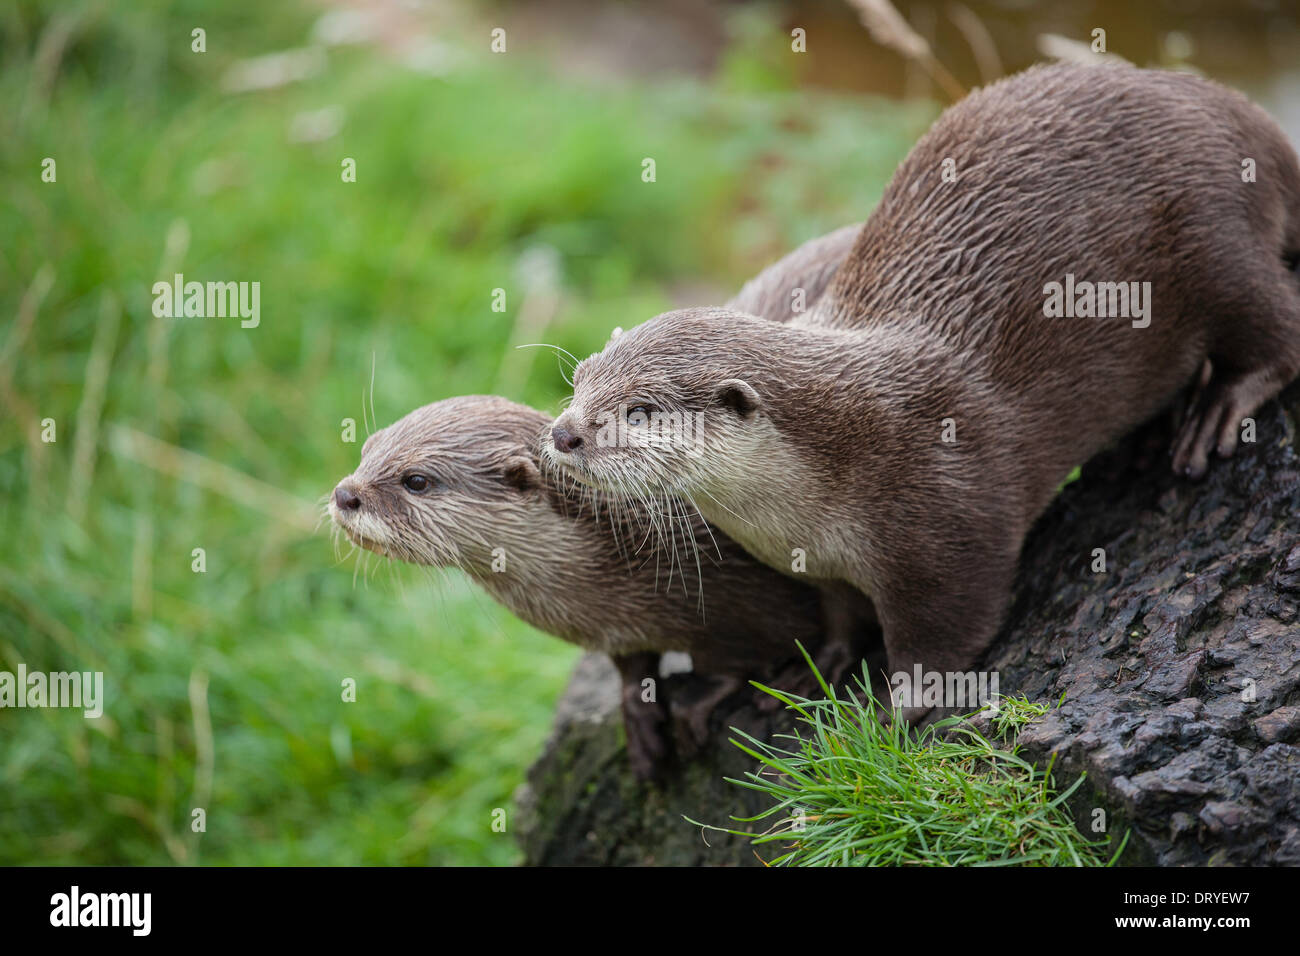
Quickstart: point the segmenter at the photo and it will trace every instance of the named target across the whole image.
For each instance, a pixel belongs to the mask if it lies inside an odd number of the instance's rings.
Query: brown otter
[[[822,633],[833,629],[837,640],[853,641],[873,624],[869,604],[858,601],[852,617],[824,617],[820,592],[760,564],[678,501],[665,499],[650,517],[613,508],[614,503],[551,473],[542,465],[540,443],[551,416],[495,396],[450,398],[421,408],[366,439],[359,468],[338,484],[329,506],[332,518],[355,544],[394,558],[419,564],[461,568],[493,597],[532,625],[583,647],[610,654],[623,680],[623,709],[631,766],[642,779],[656,775],[670,749],[666,702],[697,740],[705,735],[710,709],[745,679],[769,679],[796,653],[795,640],[819,654],[819,663],[832,671],[850,662],[841,647],[825,645]],[[791,303],[801,297],[811,306],[820,296],[855,238],[856,226],[807,243],[748,283],[735,300],[778,319],[792,316]],[[643,680],[658,677],[661,651],[688,651],[695,672],[714,684],[692,702],[644,700]],[[800,666],[782,671],[779,686],[788,687],[807,671]]]
[[[1208,369],[1173,449],[1174,468],[1193,477],[1203,474],[1210,451],[1232,455],[1242,420],[1297,375],[1300,352],[1300,170],[1293,150],[1269,116],[1233,91],[1199,77],[1122,67],[1057,66],[1037,67],[974,93],[942,115],[900,166],[826,295],[810,313],[778,327],[730,310],[669,312],[631,330],[575,369],[573,402],[556,421],[546,454],[577,480],[613,493],[680,495],[763,562],[788,570],[792,549],[806,551],[808,576],[848,582],[875,600],[892,671],[961,671],[974,663],[993,638],[1004,614],[1023,537],[1071,469],[1166,406]],[[624,426],[614,433],[597,430],[598,418],[610,413]]]
[[[762,565],[686,509],[656,517],[652,525],[613,508],[541,466],[540,440],[552,417],[493,395],[450,398],[418,409],[366,440],[359,469],[338,484],[329,506],[333,519],[354,543],[387,556],[416,564],[460,568],[497,600],[533,626],[585,648],[610,654],[623,680],[623,707],[631,764],[641,778],[653,776],[668,753],[666,701],[643,700],[643,680],[659,677],[658,656],[667,650],[690,653],[694,672],[715,679],[713,689],[678,714],[698,738],[704,736],[711,707],[740,686],[741,679],[768,679],[796,654],[796,639],[815,652],[822,647],[823,615],[819,591]],[[700,567],[683,567],[678,552],[692,536],[699,547]]]

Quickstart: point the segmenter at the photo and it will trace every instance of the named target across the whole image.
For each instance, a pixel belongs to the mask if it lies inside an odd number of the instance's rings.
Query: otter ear
[[[715,390],[715,399],[722,404],[730,408],[743,420],[751,419],[761,406],[761,400],[757,392],[745,381],[738,379],[729,379],[719,383]]]
[[[522,491],[526,491],[541,486],[540,472],[534,462],[524,456],[514,456],[506,460],[502,470],[503,479],[510,485]]]

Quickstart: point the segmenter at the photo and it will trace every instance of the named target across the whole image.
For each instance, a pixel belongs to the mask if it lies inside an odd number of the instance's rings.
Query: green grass
[[[512,835],[491,832],[492,809],[506,807],[549,729],[552,709],[577,652],[525,626],[456,577],[382,566],[355,584],[353,564],[337,564],[327,533],[297,518],[355,466],[360,446],[340,441],[341,420],[361,414],[374,362],[374,407],[381,424],[442,396],[491,391],[553,409],[566,390],[553,359],[535,350],[507,375],[501,371],[521,297],[514,272],[521,253],[538,245],[554,248],[562,265],[563,302],[545,338],[581,355],[599,348],[614,325],[629,326],[671,306],[674,285],[707,281],[727,290],[798,242],[866,215],[932,110],[793,92],[777,70],[745,66],[755,23],[716,86],[683,79],[632,86],[570,82],[521,55],[487,56],[476,28],[441,38],[464,54],[460,67],[440,78],[411,71],[370,47],[331,48],[322,74],[272,91],[223,94],[220,77],[234,61],[306,43],[320,6],[306,3],[21,3],[0,10],[0,237],[0,670],[103,670],[109,703],[99,722],[65,710],[0,710],[0,863],[510,863],[519,859]],[[194,279],[261,281],[261,327],[214,319],[154,319],[150,287],[176,270]],[[343,111],[339,136],[306,145],[288,139],[294,116],[332,106]],[[207,28],[208,53],[189,52],[193,26]],[[640,182],[641,158],[657,158],[658,182]],[[341,182],[340,160],[356,158],[358,182]],[[40,181],[42,158],[57,160],[57,183]],[[489,309],[495,287],[508,289],[506,313]],[[207,832],[190,831],[193,807],[206,809]],[[191,571],[192,549],[206,549],[207,572]],[[341,701],[341,681],[357,680],[357,702]],[[57,441],[40,441],[43,418],[55,419]],[[131,451],[132,432],[164,443]],[[165,471],[173,447],[195,455]]]
[[[770,822],[752,843],[781,850],[767,861],[771,865],[828,866],[980,866],[999,865],[1094,866],[1113,864],[1124,844],[1108,859],[1104,853],[1108,841],[1090,842],[1074,827],[1066,802],[1084,780],[1082,776],[1058,792],[1050,767],[1039,769],[1020,756],[1014,741],[1021,728],[1044,715],[1047,706],[1019,698],[1000,698],[998,711],[990,720],[997,743],[978,732],[962,717],[944,718],[912,734],[901,721],[882,722],[864,667],[854,694],[841,694],[817,676],[827,699],[811,700],[761,687],[799,714],[795,732],[765,742],[737,729],[736,746],[759,762],[758,770],[732,782],[765,795],[772,805],[756,817],[732,817],[738,823]],[[706,826],[749,836],[753,831]]]

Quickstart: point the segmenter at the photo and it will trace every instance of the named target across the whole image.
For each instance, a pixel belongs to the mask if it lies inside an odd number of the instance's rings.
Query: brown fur
[[[1300,166],[1272,119],[1235,92],[1192,76],[1119,67],[1038,67],[974,93],[942,116],[900,167],[826,296],[811,313],[779,328],[725,309],[668,313],[634,329],[576,369],[574,401],[556,423],[584,440],[572,453],[546,452],[577,479],[612,492],[679,494],[764,562],[788,571],[791,548],[807,549],[809,577],[849,582],[876,601],[892,670],[965,670],[988,645],[1001,622],[1024,535],[1070,469],[1166,406],[1207,366],[1213,370],[1174,448],[1174,467],[1193,476],[1203,473],[1210,450],[1232,454],[1240,422],[1300,370],[1300,282],[1291,268],[1300,254]],[[1044,287],[1069,273],[1080,281],[1151,282],[1151,325],[1137,329],[1125,318],[1047,318]],[[593,423],[600,412],[644,404],[675,412],[704,411],[705,433],[693,443],[646,443],[634,429],[625,447],[599,447]],[[1257,162],[1257,182],[1241,181],[1242,159]],[[940,440],[943,419],[955,419],[956,444]],[[944,158],[955,159],[956,183],[941,180]]]
[[[654,776],[667,752],[665,708],[641,702],[642,679],[658,677],[658,654],[664,651],[689,652],[695,673],[722,679],[699,713],[684,714],[698,737],[711,706],[746,679],[765,679],[797,654],[796,639],[817,652],[823,636],[823,616],[819,591],[762,566],[737,545],[682,508],[671,520],[663,518],[664,540],[646,518],[617,512],[601,496],[584,493],[541,466],[539,439],[550,420],[548,415],[494,396],[452,398],[418,409],[367,439],[359,469],[339,484],[361,499],[355,512],[330,501],[332,518],[354,542],[388,556],[419,564],[461,568],[494,598],[530,624],[587,649],[609,653],[624,679],[624,711],[633,766],[642,777]],[[419,495],[404,488],[402,479],[413,472],[425,475],[436,483]],[[699,551],[699,568],[685,538],[693,535]],[[691,567],[681,561],[690,552]]]
[[[796,653],[795,640],[816,652],[827,627],[818,590],[766,568],[676,499],[665,499],[654,517],[615,508],[613,502],[557,476],[542,465],[540,443],[551,417],[496,396],[450,398],[418,409],[366,440],[359,468],[338,486],[360,499],[354,510],[330,501],[331,517],[354,543],[393,558],[423,565],[461,568],[499,602],[532,625],[585,648],[610,653],[624,681],[623,708],[633,766],[642,777],[657,772],[667,752],[664,708],[641,701],[642,679],[658,676],[658,654],[664,651],[690,652],[695,673],[718,679],[716,690],[682,712],[698,737],[711,707],[743,679],[768,679]],[[791,289],[802,288],[809,306],[820,297],[855,239],[855,227],[807,243],[748,283],[736,299],[777,319],[790,316]],[[838,637],[870,620],[869,608],[859,607],[851,620],[834,622]],[[416,494],[402,480],[413,473],[426,476],[434,485]]]
[[[768,637],[788,655],[796,638],[812,640],[820,623],[814,595],[801,585],[760,565],[724,536],[713,535],[698,516],[681,512],[664,520],[663,541],[645,515],[614,510],[604,496],[587,493],[541,466],[540,439],[551,417],[496,396],[467,396],[443,400],[416,410],[367,439],[359,468],[339,484],[361,497],[362,508],[350,513],[331,501],[331,514],[353,541],[410,563],[461,568],[490,594],[530,624],[587,649],[618,655],[650,651],[689,651],[704,670],[727,669],[743,673],[761,654]],[[417,495],[402,486],[403,477],[414,472],[433,478],[436,486]],[[686,550],[683,539],[693,535],[698,545],[699,570],[694,549]],[[505,570],[495,572],[492,562],[504,554]]]

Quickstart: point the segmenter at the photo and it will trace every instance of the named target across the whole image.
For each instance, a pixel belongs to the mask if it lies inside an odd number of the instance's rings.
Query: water
[[[1068,0],[1064,3],[1029,0],[900,0],[894,5],[930,43],[939,60],[968,88],[985,82],[969,37],[988,34],[1004,76],[1047,58],[1039,50],[1039,37],[1054,33],[1089,45],[1095,28],[1105,29],[1107,50],[1142,66],[1190,67],[1250,95],[1279,121],[1294,143],[1300,143],[1300,0]],[[586,0],[516,0],[506,6],[509,21],[534,49],[546,51],[557,68],[592,78],[626,80],[683,73],[702,75],[714,69],[739,24],[764,9],[788,31],[799,26],[807,31],[807,53],[799,57],[798,74],[801,85],[871,93],[897,98],[924,96],[947,102],[918,66],[874,42],[846,0],[787,0],[766,4],[693,0],[636,0],[615,4]],[[963,9],[971,13],[984,30],[959,27]]]
[[[1105,29],[1106,49],[1139,65],[1194,69],[1244,92],[1272,114],[1295,143],[1300,143],[1300,3],[1295,0],[1098,0],[1067,3],[1035,3],[1028,0],[969,0],[963,5],[978,19],[993,42],[1004,73],[1015,72],[1045,58],[1037,46],[1042,34],[1056,34],[1090,45],[1094,28]],[[809,55],[801,81],[810,85],[873,92],[893,97],[928,95],[943,99],[916,66],[874,42],[847,2],[783,3],[783,22],[808,29]],[[949,12],[956,4],[902,0],[894,5],[931,44],[938,59],[967,87],[985,82],[968,38]]]

